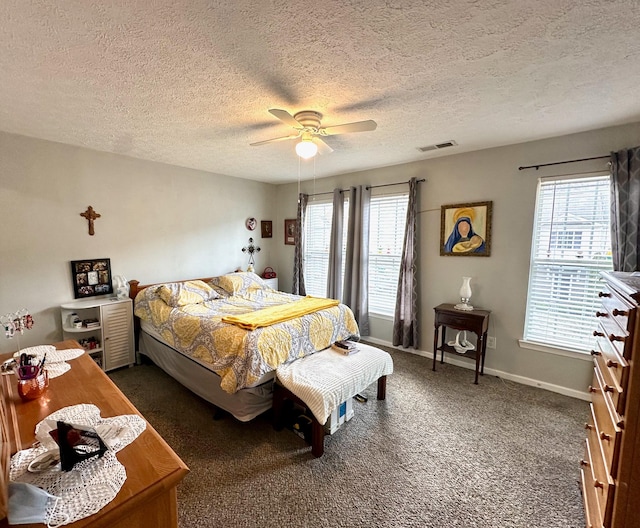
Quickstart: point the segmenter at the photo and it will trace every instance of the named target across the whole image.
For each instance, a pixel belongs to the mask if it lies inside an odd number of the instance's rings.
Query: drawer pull
[[[611,297],[611,294],[606,292],[599,292],[598,295],[600,297]]]
[[[585,428],[587,430],[591,430],[593,429],[593,425],[589,424],[590,423],[585,423],[584,429]]]
[[[612,368],[618,368],[619,365],[618,362],[612,360],[608,360],[607,363],[607,367]]]
[[[603,333],[598,331],[594,331],[593,334],[596,337],[603,337],[606,335]]]
[[[600,351],[595,350],[591,350],[590,353],[593,356],[599,356],[601,354]]]
[[[597,316],[595,317],[608,317],[608,313],[604,312],[597,311],[595,315]]]
[[[595,480],[594,483],[594,487],[603,489],[604,488],[604,484],[601,482],[597,480]]]
[[[589,467],[589,463],[585,460],[581,460],[580,463],[581,466],[585,467]]]
[[[606,384],[605,385],[603,388],[604,391],[607,392],[614,392],[614,388],[613,387]]]
[[[593,393],[597,392],[597,389],[590,385],[589,384],[588,391],[588,392]]]
[[[611,342],[620,341],[620,342],[624,342],[626,338],[625,336],[619,336],[612,334],[611,333],[608,337]]]
[[[613,313],[614,316],[620,316],[624,317],[628,316],[628,311],[624,310],[622,310],[614,309],[612,313]]]
[[[600,439],[603,440],[609,441],[611,440],[611,436],[609,434],[602,432],[600,434]]]

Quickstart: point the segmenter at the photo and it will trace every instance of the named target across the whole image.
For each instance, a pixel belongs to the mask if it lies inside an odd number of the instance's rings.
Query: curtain
[[[296,223],[295,240],[294,261],[293,280],[292,293],[298,295],[306,296],[306,291],[304,281],[303,258],[304,254],[304,242],[303,238],[305,217],[308,200],[308,194],[299,193]]]
[[[640,146],[611,153],[611,224],[612,234],[611,239],[614,270],[630,272],[640,270],[640,262],[638,248],[640,241]]]
[[[371,191],[364,186],[350,187],[349,194],[349,217],[347,233],[347,242],[345,264],[345,270],[342,302],[351,308],[354,314],[362,336],[368,336],[370,331],[368,309],[368,277],[369,243],[370,205]]]
[[[326,294],[328,298],[342,300],[342,250],[343,234],[344,212],[344,198],[340,189],[333,190],[333,213],[330,238],[328,273]]]
[[[417,349],[419,344],[418,313],[417,282],[417,258],[418,254],[417,239],[417,224],[418,208],[417,181],[415,177],[409,181],[409,196],[403,250],[398,285],[393,327],[393,339],[392,344],[395,346],[400,345],[406,348],[411,347]]]

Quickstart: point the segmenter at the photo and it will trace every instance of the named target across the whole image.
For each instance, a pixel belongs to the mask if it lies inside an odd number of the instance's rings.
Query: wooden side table
[[[441,363],[444,363],[444,351],[460,356],[471,357],[475,359],[475,384],[478,384],[478,373],[483,374],[486,353],[487,335],[490,311],[478,309],[470,311],[456,310],[453,304],[442,304],[435,307],[434,336],[433,371],[436,370],[437,351],[441,350]],[[467,351],[463,354],[457,353],[454,348],[446,343],[446,327],[458,330],[464,330],[475,333],[478,339],[476,349]],[[441,343],[438,347],[438,335],[440,326],[444,327],[441,332]]]

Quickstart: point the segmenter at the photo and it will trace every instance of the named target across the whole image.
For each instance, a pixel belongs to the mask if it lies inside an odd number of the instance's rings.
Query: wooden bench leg
[[[378,379],[378,384],[377,399],[380,400],[385,400],[386,398],[386,375],[382,376]]]
[[[323,425],[319,423],[317,419],[313,416],[312,423],[312,452],[313,456],[317,458],[322,456],[324,452],[324,437],[325,433]]]

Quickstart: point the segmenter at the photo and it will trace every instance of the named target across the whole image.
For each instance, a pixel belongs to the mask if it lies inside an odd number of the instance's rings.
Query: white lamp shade
[[[316,144],[312,141],[307,139],[303,139],[295,147],[297,155],[304,159],[308,159],[311,158],[317,154],[318,148]]]

